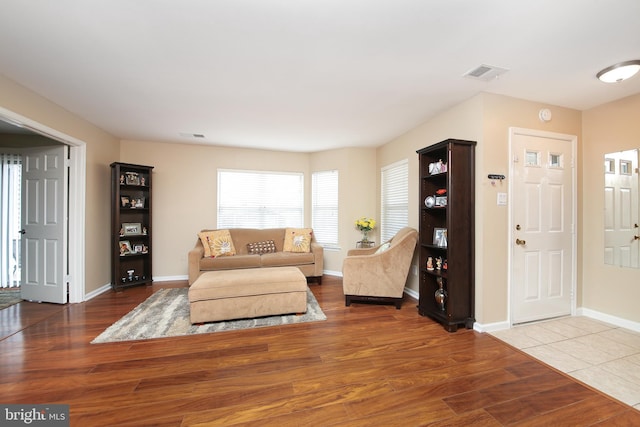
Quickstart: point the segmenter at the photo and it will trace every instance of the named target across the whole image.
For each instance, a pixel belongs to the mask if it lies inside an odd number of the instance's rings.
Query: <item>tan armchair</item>
[[[414,228],[404,227],[387,243],[374,248],[362,249],[354,249],[349,251],[343,263],[343,288],[346,306],[350,305],[353,300],[360,300],[393,303],[397,310],[401,308],[404,289],[418,238],[418,233]]]

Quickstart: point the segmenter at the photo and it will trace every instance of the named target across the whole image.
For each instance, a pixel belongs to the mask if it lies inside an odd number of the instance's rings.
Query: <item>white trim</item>
[[[577,315],[581,315],[601,321],[623,328],[631,330],[636,332],[640,332],[640,323],[604,313],[586,308],[579,308],[577,311]]]
[[[509,127],[509,141],[508,146],[509,174],[514,177],[513,144],[514,135],[522,135],[562,140],[571,142],[572,158],[571,162],[572,184],[572,263],[571,304],[570,311],[572,316],[576,314],[577,297],[577,136],[573,135],[530,129],[514,127]],[[509,203],[508,220],[508,232],[507,249],[508,257],[507,262],[508,266],[507,313],[508,323],[510,327],[512,323],[512,303],[513,246],[511,243],[513,240],[513,202]],[[514,186],[513,184],[508,187],[508,200],[514,201]]]
[[[419,293],[411,288],[405,287],[403,292],[409,296],[417,300],[419,300]]]
[[[323,274],[340,277],[343,277],[343,275],[341,271],[335,271],[327,270],[323,270]]]
[[[497,331],[502,330],[510,329],[511,326],[509,321],[504,321],[502,322],[498,322],[486,324],[482,324],[477,322],[474,323],[473,329],[478,332],[482,333],[493,332]]]
[[[175,276],[165,276],[153,277],[153,282],[158,282],[179,281],[188,281],[188,275],[179,275]]]
[[[94,298],[104,293],[109,292],[112,288],[112,284],[108,283],[97,289],[93,291],[92,291],[84,296],[85,302]]]
[[[1,107],[0,108],[0,119],[30,130],[36,133],[70,146],[71,160],[71,170],[69,186],[69,226],[68,230],[69,236],[67,244],[69,249],[69,274],[71,278],[69,293],[69,303],[77,303],[85,301],[85,219],[86,197],[86,142],[70,136],[23,116]]]

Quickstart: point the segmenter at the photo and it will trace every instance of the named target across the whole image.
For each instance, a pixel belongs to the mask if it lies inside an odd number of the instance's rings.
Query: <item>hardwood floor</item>
[[[288,426],[340,426],[551,425],[555,426],[640,425],[640,412],[583,385],[490,336],[465,329],[449,334],[438,324],[417,314],[416,301],[407,297],[401,310],[388,306],[355,303],[345,308],[340,278],[325,276],[321,285],[309,285],[327,317],[327,321],[175,338],[105,344],[89,344],[91,340],[160,287],[187,285],[178,283],[128,289],[120,293],[109,292],[83,304],[60,306],[24,302],[0,311],[0,403],[59,403],[70,404],[72,426],[195,426],[199,425]]]

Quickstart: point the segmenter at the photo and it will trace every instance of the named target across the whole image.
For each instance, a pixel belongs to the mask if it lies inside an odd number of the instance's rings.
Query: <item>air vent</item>
[[[486,81],[490,81],[507,72],[509,70],[499,67],[483,64],[469,71],[462,76],[464,77],[476,80]]]
[[[196,133],[180,132],[179,135],[183,137],[192,138],[196,138],[201,139],[205,138],[205,135],[200,133]]]

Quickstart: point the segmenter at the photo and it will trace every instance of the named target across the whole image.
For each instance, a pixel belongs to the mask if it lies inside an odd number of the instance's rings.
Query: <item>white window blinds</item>
[[[218,199],[217,228],[269,228],[304,227],[304,178],[302,173],[294,173],[230,170],[218,170]]]
[[[317,242],[326,247],[338,247],[338,179],[339,175],[337,169],[328,171],[314,172],[312,175],[312,226]]]
[[[402,228],[408,225],[408,160],[404,160],[381,168],[381,217],[380,226],[382,243],[389,240]]]

